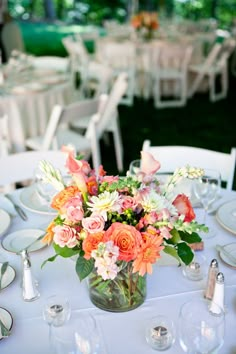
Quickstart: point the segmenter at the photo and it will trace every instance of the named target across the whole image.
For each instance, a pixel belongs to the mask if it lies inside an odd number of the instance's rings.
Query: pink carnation
[[[70,199],[64,206],[63,209],[64,209],[68,220],[75,223],[82,220],[84,215],[83,207],[81,197],[79,196],[80,197],[75,197]]]

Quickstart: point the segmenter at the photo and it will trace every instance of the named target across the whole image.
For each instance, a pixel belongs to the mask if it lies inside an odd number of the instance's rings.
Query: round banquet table
[[[16,78],[15,82],[6,83],[1,87],[0,102],[0,110],[9,116],[9,138],[12,152],[19,152],[25,150],[25,140],[28,138],[44,134],[52,109],[56,103],[63,105],[70,103],[74,93],[71,77],[70,73],[63,73],[50,69],[39,69],[36,71],[27,71],[21,75],[20,79]]]
[[[41,269],[42,262],[54,253],[51,247],[46,247],[34,252],[30,253],[32,264],[32,271],[39,283],[39,289],[41,296],[34,302],[23,302],[21,284],[22,268],[20,256],[6,251],[1,247],[0,256],[9,262],[16,270],[16,278],[7,288],[0,292],[0,306],[7,309],[13,315],[13,324],[12,333],[9,338],[0,341],[0,354],[51,354],[48,339],[48,326],[42,319],[42,309],[45,298],[54,293],[63,295],[68,297],[72,308],[72,316],[82,311],[91,313],[96,319],[100,335],[101,347],[101,354],[131,354],[156,353],[147,344],[144,336],[146,321],[155,315],[162,314],[172,318],[177,325],[178,316],[181,305],[188,300],[194,298],[202,298],[206,285],[206,278],[200,281],[190,281],[183,276],[181,267],[175,265],[167,259],[155,264],[152,275],[147,277],[147,298],[143,305],[133,311],[122,313],[112,313],[103,311],[95,307],[90,301],[87,290],[86,281],[80,282],[75,272],[75,263],[69,259],[57,258],[55,262],[47,264]],[[214,226],[217,230],[216,237],[204,241],[204,250],[200,252],[206,256],[208,263],[214,258],[218,258],[220,271],[224,273],[225,279],[225,300],[226,312],[225,317],[226,321],[225,342],[219,353],[224,354],[232,354],[236,352],[235,332],[236,324],[236,270],[223,263],[216,250],[215,245],[236,242],[235,233],[229,232],[219,224],[214,215],[208,215],[209,226]],[[10,228],[3,237],[16,230],[31,228],[45,228],[52,218],[52,215],[45,215],[28,209],[24,209],[28,216],[28,222],[23,221],[17,216],[12,216]],[[230,200],[236,200],[236,191],[222,191],[222,197],[215,203],[219,206]],[[179,354],[183,353],[177,337],[174,345],[165,352],[171,354]],[[194,208],[199,222],[203,216],[201,208]],[[24,189],[13,192],[14,199],[19,202],[19,197]],[[12,209],[8,212],[15,213]]]

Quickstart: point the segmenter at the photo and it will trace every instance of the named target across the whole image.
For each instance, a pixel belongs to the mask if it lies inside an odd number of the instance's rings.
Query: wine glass
[[[101,353],[101,349],[97,326],[95,318],[90,314],[86,312],[75,312],[72,317],[69,323],[68,323],[62,328],[55,328],[53,334],[54,334],[55,354],[97,354]]]
[[[49,327],[49,339],[50,347],[52,344],[52,326],[55,327],[60,327],[64,325],[70,318],[71,312],[71,310],[69,302],[67,298],[60,295],[51,295],[51,296],[47,298],[43,307],[43,319],[48,323]]]
[[[129,169],[129,174],[132,176],[137,175],[140,171],[141,160],[139,159],[135,160],[134,160],[130,162]]]
[[[192,354],[216,354],[222,346],[224,342],[224,310],[214,303],[214,309],[218,308],[216,312],[211,312],[211,301],[204,299],[195,299],[187,302],[181,307],[179,318],[179,341],[181,346],[185,353]]]
[[[206,224],[206,217],[209,211],[209,209],[212,204],[217,198],[219,194],[221,183],[221,177],[219,171],[216,170],[206,169],[205,168],[203,176],[199,177],[198,179],[194,181],[193,186],[193,190],[195,195],[201,203],[204,209],[204,216],[203,223]],[[208,233],[206,237],[213,237],[215,234],[215,230],[211,228]]]

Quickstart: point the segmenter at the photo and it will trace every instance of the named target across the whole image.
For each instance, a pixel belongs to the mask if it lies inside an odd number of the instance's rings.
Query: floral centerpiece
[[[181,263],[189,264],[193,258],[193,253],[189,244],[201,241],[198,231],[208,231],[205,226],[197,223],[191,203],[185,194],[173,195],[173,188],[183,177],[196,178],[204,172],[200,169],[186,167],[178,169],[163,186],[159,181],[155,173],[160,168],[160,164],[148,152],[141,152],[142,160],[142,166],[140,172],[135,176],[107,176],[101,165],[97,177],[87,161],[77,159],[72,147],[63,147],[67,154],[66,166],[71,177],[70,183],[65,183],[60,172],[46,161],[40,161],[40,167],[44,174],[45,183],[52,183],[58,192],[52,199],[51,206],[58,211],[58,215],[48,226],[44,242],[52,244],[56,254],[48,260],[53,261],[59,256],[77,258],[75,267],[80,280],[89,278],[90,297],[93,303],[101,308],[112,311],[125,311],[137,307],[144,301],[146,293],[146,274],[152,274],[152,266],[161,258],[161,251],[173,256]]]
[[[156,12],[147,12],[143,11],[135,15],[131,18],[131,23],[134,28],[139,32],[141,33],[141,35],[147,39],[151,39],[153,35],[153,31],[157,30],[159,28],[158,15]]]

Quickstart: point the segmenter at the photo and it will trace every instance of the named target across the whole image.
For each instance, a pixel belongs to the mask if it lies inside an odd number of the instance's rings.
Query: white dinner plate
[[[28,246],[41,235],[46,232],[44,230],[38,229],[22,229],[24,230],[19,230],[9,234],[4,237],[1,242],[3,248],[8,251],[10,252],[17,253],[24,248]],[[46,247],[47,244],[46,244],[39,240],[39,241],[35,242],[32,246],[28,248],[28,251],[31,252],[39,250],[45,247]]]
[[[223,205],[219,207],[216,214],[216,218],[220,225],[227,230],[234,234],[236,234],[236,200],[232,200],[223,204]]]
[[[1,286],[0,291],[6,288],[14,281],[16,274],[15,269],[11,266],[9,264],[4,274],[3,275],[1,282]],[[4,263],[0,263],[0,270],[1,272],[1,268],[3,264]]]
[[[219,251],[219,255],[222,261],[231,267],[235,269],[236,269],[236,262],[234,262],[226,256],[228,255],[221,251]],[[224,250],[234,257],[236,258],[236,243],[229,243],[231,244],[224,245]]]
[[[13,324],[13,320],[12,316],[10,312],[4,308],[0,307],[0,318],[3,323],[8,330],[11,330]],[[1,328],[0,330],[0,340],[2,340],[3,339],[1,331]]]
[[[42,214],[49,215],[56,215],[57,213],[55,210],[48,205],[44,203],[42,203],[42,200],[38,194],[36,190],[36,186],[33,184],[29,186],[24,188],[23,188],[20,194],[19,198],[21,203],[24,208],[30,211]]]
[[[0,237],[7,231],[10,225],[11,221],[10,215],[4,210],[2,209],[0,209]]]

